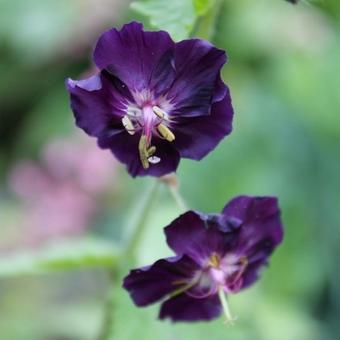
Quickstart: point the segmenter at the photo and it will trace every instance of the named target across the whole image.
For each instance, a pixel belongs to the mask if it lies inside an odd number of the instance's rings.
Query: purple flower
[[[145,32],[141,24],[134,22],[123,26],[121,30],[111,29],[102,34],[97,43],[94,53],[94,61],[99,70],[98,74],[83,80],[67,79],[67,88],[71,95],[71,106],[75,115],[77,125],[90,135],[96,137],[100,147],[110,149],[119,161],[127,165],[127,169],[132,176],[143,175],[161,176],[176,170],[181,157],[199,160],[216,147],[220,140],[231,132],[233,112],[228,88],[221,79],[220,71],[227,58],[224,51],[216,48],[208,42],[200,39],[189,39],[175,44],[166,31]]]
[[[160,319],[169,318],[173,321],[191,321],[210,320],[219,316],[223,309],[229,321],[231,318],[225,294],[232,294],[250,286],[257,280],[260,268],[267,264],[268,258],[276,246],[282,241],[283,233],[277,199],[273,197],[258,197],[240,196],[235,198],[225,206],[221,214],[213,214],[207,215],[192,211],[186,212],[171,223],[165,230],[168,245],[175,251],[176,256],[159,260],[150,266],[132,270],[124,280],[124,288],[128,290],[133,300],[137,306],[146,306],[164,298],[159,315]]]

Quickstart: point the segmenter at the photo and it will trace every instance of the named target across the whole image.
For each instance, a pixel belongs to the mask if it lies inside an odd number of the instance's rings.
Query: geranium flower
[[[67,79],[67,88],[71,95],[71,104],[76,120],[76,124],[88,134],[97,138],[100,147],[110,149],[119,161],[123,162],[132,176],[143,175],[161,176],[176,170],[181,157],[199,160],[216,147],[220,140],[231,132],[233,112],[228,88],[221,79],[220,71],[226,60],[226,53],[222,50],[218,49],[208,42],[200,39],[191,39],[175,43],[165,31],[145,32],[141,24],[133,22],[118,30],[113,28],[102,34],[97,43],[94,53],[94,61],[99,70],[98,74],[83,80]]]
[[[283,233],[277,199],[272,197],[260,197],[238,196],[226,205],[221,214],[206,214],[190,211],[183,214],[165,228],[165,232],[168,245],[174,250],[177,256],[159,260],[150,266],[132,270],[124,280],[123,287],[128,290],[136,306],[146,306],[165,298],[158,316],[162,319],[169,318],[173,321],[191,321],[210,320],[217,317],[224,311],[228,321],[233,320],[224,294],[234,294],[254,284],[258,278],[259,270],[268,263],[268,258],[278,244],[282,241]]]

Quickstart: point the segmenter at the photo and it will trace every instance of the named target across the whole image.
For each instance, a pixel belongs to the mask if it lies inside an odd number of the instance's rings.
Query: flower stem
[[[218,290],[218,295],[226,318],[225,323],[230,324],[234,324],[232,323],[236,320],[235,319],[232,315],[229,307],[225,293],[222,287],[221,286]]]
[[[114,319],[114,315],[113,314],[115,306],[115,300],[114,291],[115,287],[114,282],[116,281],[117,271],[113,269],[109,272],[111,282],[104,311],[104,318],[97,340],[109,340],[112,332]]]
[[[121,262],[125,262],[127,258],[134,258],[141,239],[146,227],[146,221],[152,209],[152,205],[155,199],[159,182],[158,180],[152,182],[151,186],[147,190],[143,192],[143,196],[138,201],[138,205],[134,210],[135,212],[129,229],[131,229],[131,235],[126,247],[121,257]],[[114,320],[115,296],[116,283],[120,278],[120,269],[125,266],[121,263],[119,263],[117,268],[112,268],[109,273],[110,275],[110,286],[107,301],[105,307],[103,324],[97,339],[100,340],[108,340],[113,338],[112,335]]]
[[[138,202],[138,207],[136,207],[136,214],[134,219],[132,222],[133,225],[132,230],[132,235],[129,240],[124,253],[130,257],[134,257],[140,241],[146,227],[146,222],[149,215],[152,209],[152,205],[156,197],[157,190],[159,186],[159,180],[154,180],[148,190],[144,191],[143,196]]]
[[[186,204],[179,191],[177,186],[173,186],[169,185],[169,188],[171,195],[179,208],[182,211],[180,212],[184,212],[188,210],[188,208]]]
[[[172,175],[167,175],[160,178],[160,181],[164,183],[168,188],[172,197],[182,213],[186,211],[189,210],[187,205],[183,198],[182,197],[179,191],[179,185],[178,180],[175,174],[170,174]]]

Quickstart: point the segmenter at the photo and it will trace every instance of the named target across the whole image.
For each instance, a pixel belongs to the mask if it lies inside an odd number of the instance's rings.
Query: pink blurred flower
[[[82,233],[92,225],[99,210],[98,201],[103,195],[114,188],[114,179],[116,172],[116,162],[110,153],[99,149],[94,142],[81,137],[77,136],[68,138],[54,140],[43,149],[40,163],[29,160],[23,160],[14,167],[10,175],[9,184],[12,191],[19,199],[22,205],[21,218],[22,222],[17,231],[16,247],[19,239],[20,245],[38,245],[51,239],[70,236]]]

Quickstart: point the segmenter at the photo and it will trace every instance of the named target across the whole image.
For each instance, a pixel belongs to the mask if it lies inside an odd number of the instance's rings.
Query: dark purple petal
[[[131,95],[127,87],[116,78],[104,72],[79,81],[68,79],[66,85],[71,97],[71,107],[75,116],[77,126],[83,129],[89,135],[98,137],[103,134],[108,135],[113,135],[123,130],[123,126],[121,123],[121,117],[125,114],[124,110],[126,101],[132,99]]]
[[[125,131],[121,132],[121,133],[111,136],[100,138],[98,141],[99,146],[104,149],[109,148],[117,158],[120,161],[126,165],[127,169],[132,177],[149,175],[158,177],[173,172],[177,169],[180,159],[178,151],[174,148],[172,144],[155,136],[152,140],[152,145],[156,146],[156,151],[155,155],[162,160],[157,164],[150,164],[149,169],[144,169],[140,160],[138,148],[140,134],[130,135]]]
[[[196,299],[191,297],[184,293],[175,297],[169,299],[162,304],[159,316],[160,319],[170,318],[173,322],[182,321],[187,321],[191,322],[198,321],[206,321],[214,319],[221,315],[222,309],[218,296],[214,295],[210,297],[202,299]]]
[[[219,74],[219,76],[217,78],[214,91],[212,103],[215,103],[220,101],[224,99],[227,94],[229,94],[229,90],[225,83],[223,81],[221,77],[221,74]]]
[[[259,197],[243,196],[239,196],[232,199],[223,209],[222,213],[227,216],[232,216],[241,220],[245,223],[245,222],[256,219],[262,219],[275,214],[279,213],[277,198],[273,197]]]
[[[280,218],[280,211],[278,207],[278,203],[276,197],[258,197],[240,196],[235,198],[224,208],[223,212],[224,216],[236,218],[242,221],[242,225],[239,229],[233,245],[233,252],[248,258],[248,265],[243,277],[243,281],[242,288],[249,286],[257,280],[258,276],[258,272],[261,267],[267,263],[268,258],[278,244],[281,243],[283,236],[283,230]]]
[[[172,130],[176,137],[174,142],[175,147],[179,150],[181,157],[191,158],[197,160],[201,159],[216,147],[219,142],[232,131],[233,108],[232,107],[229,91],[227,91],[224,98],[220,101],[212,104],[211,110],[211,114],[207,116],[191,117],[176,117],[175,122],[172,126]]]
[[[121,30],[111,29],[102,34],[97,43],[94,53],[94,59],[98,68],[107,70],[115,76],[122,80],[133,91],[137,90],[150,89],[150,84],[154,87],[160,86],[164,88],[164,82],[170,85],[174,78],[174,71],[172,65],[172,51],[174,47],[174,43],[167,32],[163,31],[151,32],[144,32],[142,24],[134,22],[123,26]]]
[[[207,221],[205,217],[193,211],[189,211],[176,218],[170,225],[165,228],[165,232],[168,245],[174,250],[177,255],[185,254],[189,256],[199,264],[201,265],[205,264],[208,258],[214,253],[222,253],[228,240],[220,231],[212,226],[208,227]]]
[[[200,39],[183,40],[176,44],[174,58],[176,73],[176,78],[169,91],[168,97],[175,106],[175,108],[170,114],[174,116],[180,115],[189,117],[205,115],[209,115],[211,103],[220,99],[223,95],[224,90],[220,77],[220,70],[227,59],[224,51],[216,48],[208,42]],[[215,89],[217,90],[215,95]]]
[[[139,306],[146,306],[159,300],[181,287],[180,283],[182,280],[184,286],[186,280],[191,278],[197,268],[196,263],[186,256],[158,260],[151,266],[133,270],[131,270],[129,275],[124,279],[123,286],[126,290],[128,290],[135,304]]]

